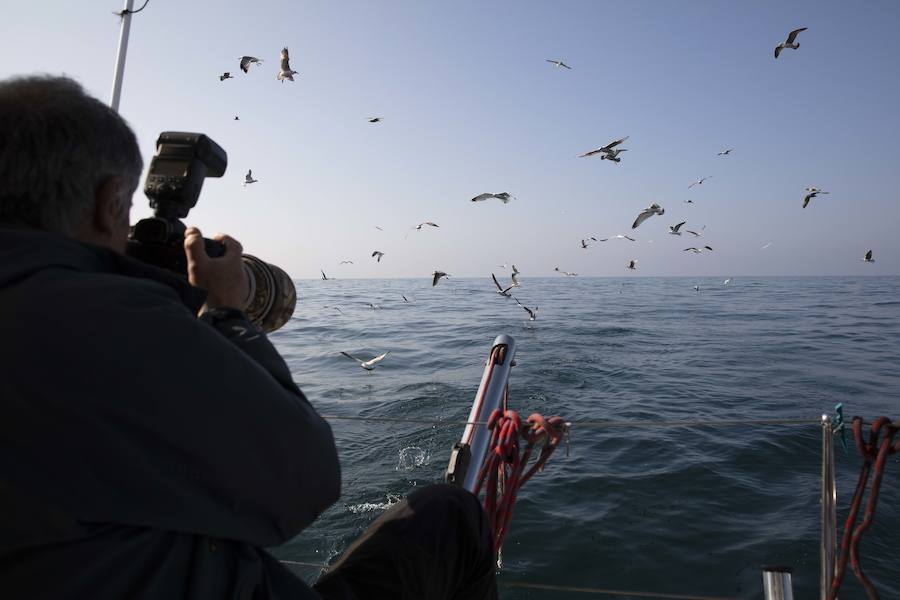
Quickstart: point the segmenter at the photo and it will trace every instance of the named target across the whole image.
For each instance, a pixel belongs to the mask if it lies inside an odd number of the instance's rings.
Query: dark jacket
[[[195,316],[206,294],[174,276],[111,251],[49,233],[0,226],[0,596],[11,598],[317,598],[305,585],[260,548],[286,543],[339,497],[340,472],[331,430],[293,382],[287,366],[266,337],[244,319],[212,325]]]

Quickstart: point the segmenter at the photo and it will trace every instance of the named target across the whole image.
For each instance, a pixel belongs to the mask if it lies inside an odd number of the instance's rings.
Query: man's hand
[[[233,308],[243,310],[248,299],[250,288],[250,283],[242,261],[242,246],[238,241],[226,235],[218,234],[212,238],[225,245],[225,253],[222,257],[210,258],[206,252],[202,235],[199,229],[192,227],[186,230],[184,244],[189,282],[193,285],[207,290],[208,296],[204,309],[213,308]]]

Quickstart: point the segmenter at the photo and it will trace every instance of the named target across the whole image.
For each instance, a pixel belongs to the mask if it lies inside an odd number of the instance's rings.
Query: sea
[[[572,423],[569,456],[561,446],[544,469],[524,486],[516,504],[498,578],[501,599],[646,598],[600,590],[744,599],[762,599],[762,565],[791,567],[795,598],[818,599],[819,573],[822,414],[832,415],[840,402],[847,419],[859,414],[867,424],[881,414],[900,422],[900,277],[734,277],[726,286],[724,278],[529,278],[523,273],[515,298],[538,313],[534,323],[514,299],[499,296],[489,278],[447,278],[432,287],[430,279],[296,281],[299,298],[294,318],[271,337],[314,407],[330,420],[342,464],[341,498],[296,538],[271,552],[310,583],[384,510],[417,488],[441,481],[454,443],[460,438],[493,341],[500,333],[514,337],[518,351],[509,382],[509,407],[525,414],[559,415]],[[860,565],[886,599],[900,599],[900,453],[888,459],[874,523],[860,544]],[[846,452],[835,436],[839,537],[862,463],[848,430]],[[841,600],[867,597],[848,566]],[[390,351],[373,372],[365,371],[340,351],[366,359]],[[417,419],[422,423],[345,420],[334,417]],[[805,422],[761,426],[753,421],[797,419]],[[668,427],[673,419],[690,425]]]

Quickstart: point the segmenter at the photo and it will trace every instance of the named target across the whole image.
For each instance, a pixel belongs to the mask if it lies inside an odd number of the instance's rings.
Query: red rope
[[[857,449],[863,458],[863,464],[858,482],[851,502],[850,511],[845,524],[841,542],[840,557],[836,567],[828,600],[835,600],[844,578],[847,562],[849,557],[852,570],[865,589],[869,600],[878,600],[879,596],[872,583],[862,571],[859,562],[859,543],[864,533],[869,529],[873,522],[887,456],[900,451],[900,439],[892,445],[894,435],[900,427],[893,425],[888,418],[883,416],[876,419],[872,425],[868,443],[863,441],[862,425],[863,421],[861,417],[853,417],[852,428]],[[862,522],[854,527],[870,472],[874,465],[874,475]],[[884,430],[884,438],[879,442],[879,436]]]
[[[504,397],[504,409],[495,409],[489,418],[488,425],[491,435],[487,454],[480,471],[475,492],[476,496],[483,488],[485,492],[483,504],[490,523],[493,534],[495,552],[499,552],[507,534],[519,490],[535,473],[541,470],[564,436],[566,427],[565,421],[557,416],[546,419],[538,413],[533,413],[524,424],[516,411],[507,410]],[[541,447],[537,458],[529,468],[529,461],[535,449],[540,443]],[[524,447],[520,447],[520,439],[525,441]]]

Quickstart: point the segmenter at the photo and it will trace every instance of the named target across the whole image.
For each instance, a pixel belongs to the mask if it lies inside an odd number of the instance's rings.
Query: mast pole
[[[110,106],[114,111],[118,112],[122,86],[130,27],[134,0],[125,0],[125,4],[121,16],[122,20],[118,48],[118,53],[113,84],[110,101]]]

